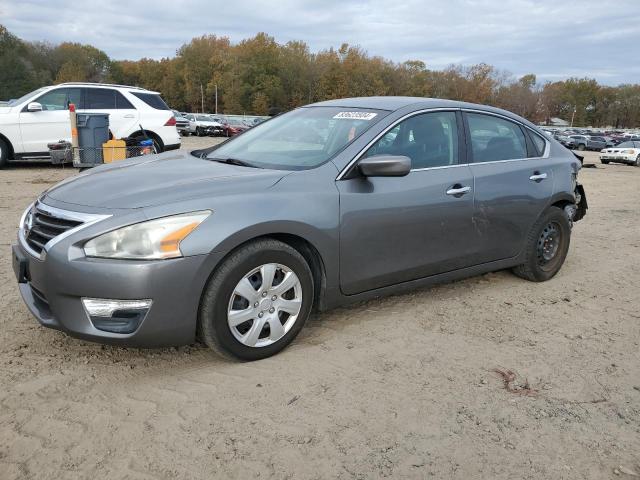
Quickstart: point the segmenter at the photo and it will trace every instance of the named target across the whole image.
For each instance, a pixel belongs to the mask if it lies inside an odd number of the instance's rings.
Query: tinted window
[[[170,109],[159,95],[155,94],[136,92],[131,91],[130,93],[143,101],[148,105],[155,109],[162,110],[170,110]]]
[[[85,109],[116,109],[116,102],[115,91],[110,89],[94,88],[87,88],[85,91]]]
[[[532,132],[530,132],[530,136],[533,141],[536,151],[537,156],[541,156],[545,153],[544,152],[546,146],[546,142],[543,138],[536,134]]]
[[[67,110],[69,103],[73,103],[80,108],[80,88],[62,88],[49,91],[37,99],[37,102],[41,103],[43,110],[53,111],[54,110]]]
[[[433,112],[414,116],[405,120],[390,130],[382,137],[365,153],[365,157],[377,155],[401,155],[411,158],[413,169],[429,168],[456,164],[458,160],[458,134],[455,112]]]
[[[114,91],[116,99],[116,108],[119,109],[135,109],[135,108],[120,92],[116,91]]]
[[[497,117],[488,115],[467,113],[474,162],[485,162],[501,160],[528,158],[525,137],[520,127],[516,124],[510,121]]]

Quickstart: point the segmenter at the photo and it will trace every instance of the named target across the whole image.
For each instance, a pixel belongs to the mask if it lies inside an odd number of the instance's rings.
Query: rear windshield
[[[260,124],[229,141],[222,144],[210,153],[206,158],[224,160],[232,159],[244,161],[254,167],[287,170],[301,170],[314,168],[324,163],[389,113],[388,111],[334,107],[318,107],[300,108]]]
[[[171,110],[164,101],[159,94],[144,93],[131,91],[129,92],[143,101],[148,105],[155,109],[162,110]]]

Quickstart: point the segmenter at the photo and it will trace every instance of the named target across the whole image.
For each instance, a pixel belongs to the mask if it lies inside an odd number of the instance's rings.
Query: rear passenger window
[[[475,163],[503,160],[527,158],[526,140],[524,134],[518,125],[510,121],[494,116],[481,114],[467,113],[473,158]]]
[[[412,163],[412,169],[430,168],[457,164],[458,160],[458,133],[455,112],[434,112],[416,115],[405,120],[390,130],[384,135],[365,153],[364,157],[369,157],[377,155],[398,155],[410,157]]]
[[[87,88],[85,91],[85,109],[115,109],[116,107],[115,91],[110,89],[94,88]]]

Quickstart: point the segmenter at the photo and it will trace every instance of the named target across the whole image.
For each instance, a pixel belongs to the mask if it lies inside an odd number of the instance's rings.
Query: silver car
[[[64,181],[45,192],[23,214],[12,261],[23,300],[41,324],[88,340],[143,347],[189,344],[198,338],[214,349],[249,361],[270,356],[287,346],[302,329],[311,312],[431,284],[507,268],[529,281],[547,281],[559,271],[568,252],[572,223],[586,215],[585,192],[576,180],[581,164],[572,153],[529,122],[509,112],[485,106],[443,100],[400,97],[377,97],[334,100],[310,105],[276,117],[216,147],[193,152],[177,151],[102,166]]]

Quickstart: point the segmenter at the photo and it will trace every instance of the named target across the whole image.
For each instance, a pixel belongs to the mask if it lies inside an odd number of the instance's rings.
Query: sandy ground
[[[21,211],[43,189],[75,172],[70,168],[19,166],[0,172],[0,431],[0,479],[172,479],[324,478],[587,479],[624,478],[640,470],[640,213],[640,168],[611,165],[581,171],[591,207],[587,218],[575,226],[568,260],[558,276],[545,284],[531,284],[504,271],[314,316],[291,347],[275,357],[253,364],[221,360],[200,345],[155,351],[107,347],[80,341],[39,326],[21,302],[10,263],[9,249]],[[531,396],[507,391],[495,368],[516,372],[515,389],[529,385]],[[189,139],[185,144],[206,143],[211,139]]]

